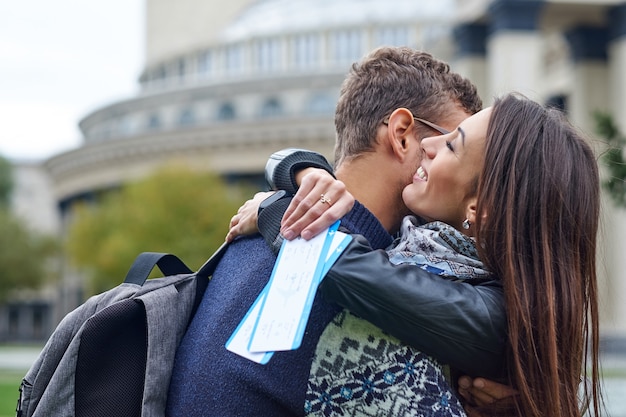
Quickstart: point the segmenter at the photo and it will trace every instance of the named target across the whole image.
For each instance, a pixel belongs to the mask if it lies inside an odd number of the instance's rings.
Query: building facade
[[[340,87],[351,63],[379,45],[404,45],[427,50],[443,58],[452,57],[451,19],[449,11],[453,8],[453,0],[419,2],[403,0],[395,4],[403,11],[400,15],[381,0],[319,0],[314,2],[298,0],[235,0],[228,3],[196,0],[146,0],[146,31],[145,66],[139,78],[140,91],[136,96],[104,106],[85,116],[79,124],[83,137],[81,146],[48,159],[43,164],[51,179],[53,198],[59,208],[60,230],[64,230],[71,219],[72,207],[78,202],[97,199],[99,195],[149,173],[171,160],[182,161],[188,166],[220,173],[227,181],[247,180],[264,187],[263,171],[267,158],[276,150],[287,147],[299,147],[315,150],[331,158],[335,139],[333,118]],[[81,277],[66,266],[53,310],[54,323],[81,301]],[[27,305],[18,318],[21,323],[31,323],[32,315]]]
[[[331,159],[335,136],[333,116],[340,85],[351,63],[379,45],[405,45],[431,52],[476,83],[486,105],[499,93],[516,90],[536,100],[561,106],[575,124],[594,138],[594,111],[609,112],[626,133],[626,1],[593,0],[397,0],[391,8],[386,0],[235,0],[228,2],[189,0],[146,0],[146,63],[139,80],[141,91],[135,96],[103,107],[85,116],[79,123],[85,140],[79,148],[54,156],[44,162],[63,219],[76,201],[144,175],[171,158],[183,160],[189,165],[218,172],[228,178],[260,178],[266,159],[273,151],[286,147],[301,147],[319,151]],[[626,213],[606,199],[603,209],[603,232],[601,242],[602,326],[607,344],[626,347],[626,260],[621,252],[620,237],[626,235]]]

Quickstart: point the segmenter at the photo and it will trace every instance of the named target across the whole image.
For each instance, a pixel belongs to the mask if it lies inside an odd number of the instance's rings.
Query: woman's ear
[[[411,155],[413,152],[417,152],[416,146],[419,146],[419,142],[415,140],[414,133],[414,121],[412,112],[405,108],[398,108],[391,113],[387,120],[388,129],[387,138],[389,142],[390,148],[395,157],[403,161],[407,155]]]
[[[477,203],[477,199],[476,197],[472,197],[467,200],[465,217],[470,223],[470,225],[474,225],[476,222],[477,216],[476,211]]]

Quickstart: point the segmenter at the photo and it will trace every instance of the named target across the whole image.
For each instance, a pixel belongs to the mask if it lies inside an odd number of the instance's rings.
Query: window
[[[186,63],[184,58],[180,58],[177,62],[177,71],[178,75],[181,80],[184,79],[186,70]]]
[[[260,112],[261,117],[266,118],[275,117],[283,114],[282,106],[276,98],[270,98],[264,102]]]
[[[319,115],[334,114],[336,103],[335,99],[326,93],[317,93],[311,97],[307,103],[306,108],[306,113],[314,115]]]
[[[180,113],[178,122],[180,126],[190,126],[194,124],[195,124],[195,115],[193,109],[189,108],[184,108]]]
[[[360,58],[362,54],[361,45],[361,33],[357,30],[343,30],[335,33],[333,37],[333,57],[336,63],[350,63]]]
[[[550,97],[546,100],[546,105],[557,109],[564,113],[567,113],[568,107],[567,95],[555,95]]]
[[[18,307],[14,306],[9,306],[8,311],[8,336],[14,338],[18,336],[20,317],[19,311]]]
[[[300,35],[292,39],[291,46],[292,65],[297,68],[302,69],[311,68],[315,66],[315,64],[319,62],[320,58],[320,44],[319,39],[316,35],[310,34],[305,35]]]
[[[409,46],[409,31],[407,27],[388,27],[386,28],[382,28],[378,30],[375,35],[375,41],[377,46],[387,45],[390,46]]]
[[[43,305],[33,305],[32,320],[33,320],[32,327],[32,336],[38,339],[44,337],[45,331],[45,318],[47,314],[48,310],[47,306]]]
[[[164,80],[167,76],[167,71],[165,66],[163,65],[161,65],[156,69],[154,77],[157,80]]]
[[[277,39],[266,39],[257,42],[256,49],[257,66],[260,71],[271,71],[280,68],[281,59],[280,52],[280,46]]]
[[[125,136],[131,134],[132,132],[132,123],[128,115],[124,115],[119,117],[117,121],[116,134],[121,136]]]
[[[226,70],[230,72],[242,72],[243,68],[243,50],[242,46],[238,45],[232,45],[227,47],[225,53],[226,63]]]
[[[197,63],[198,73],[200,76],[204,76],[208,75],[211,71],[212,62],[212,58],[211,51],[203,51],[198,55],[197,59]]]
[[[217,114],[217,120],[224,121],[231,120],[235,119],[236,115],[235,109],[233,105],[230,103],[225,103],[220,106],[220,107]]]
[[[148,118],[147,124],[147,128],[151,130],[155,130],[161,128],[161,120],[159,114],[155,113],[152,113]]]

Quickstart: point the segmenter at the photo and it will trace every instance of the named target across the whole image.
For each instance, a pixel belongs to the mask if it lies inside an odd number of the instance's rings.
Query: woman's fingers
[[[284,215],[281,224],[282,228],[288,228],[297,221],[308,214],[311,209],[315,210],[320,196],[335,180],[326,171],[315,171],[303,177],[298,190],[294,196]],[[297,236],[301,230],[298,230]]]
[[[497,401],[501,401],[516,395],[517,391],[510,386],[501,384],[484,378],[478,378],[472,379],[464,376],[459,379],[459,394],[464,397],[466,401],[472,405],[482,407],[493,403]]]
[[[254,198],[246,201],[238,210],[236,214],[231,219],[229,225],[229,230],[225,240],[228,242],[232,242],[237,236],[255,234],[258,230],[257,222],[258,216],[258,210],[262,201],[273,194],[273,192],[260,192],[255,194]]]
[[[324,171],[317,171],[305,176],[302,180],[301,187],[285,213],[281,226],[281,232],[286,239],[292,239],[299,235],[306,239],[310,239],[324,230],[348,212],[354,204],[354,197],[347,191],[343,182],[336,180]]]

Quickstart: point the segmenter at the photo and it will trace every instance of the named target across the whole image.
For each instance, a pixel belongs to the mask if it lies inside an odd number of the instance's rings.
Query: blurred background
[[[594,141],[603,167],[605,186],[600,247],[602,360],[612,416],[626,416],[626,261],[623,238],[626,234],[626,196],[623,133],[626,126],[626,2],[612,0],[231,0],[227,2],[212,0],[61,0],[54,2],[31,0],[0,4],[0,115],[0,269],[0,375],[8,375],[8,384],[13,390],[15,375],[26,369],[60,319],[92,294],[118,284],[137,253],[148,250],[174,252],[196,269],[222,242],[228,221],[238,206],[256,190],[265,188],[262,172],[269,154],[284,147],[299,147],[319,151],[332,160],[335,102],[349,65],[379,45],[408,46],[430,52],[475,82],[486,106],[500,93],[516,90],[540,102],[557,106]],[[4,378],[0,376],[0,407]]]

